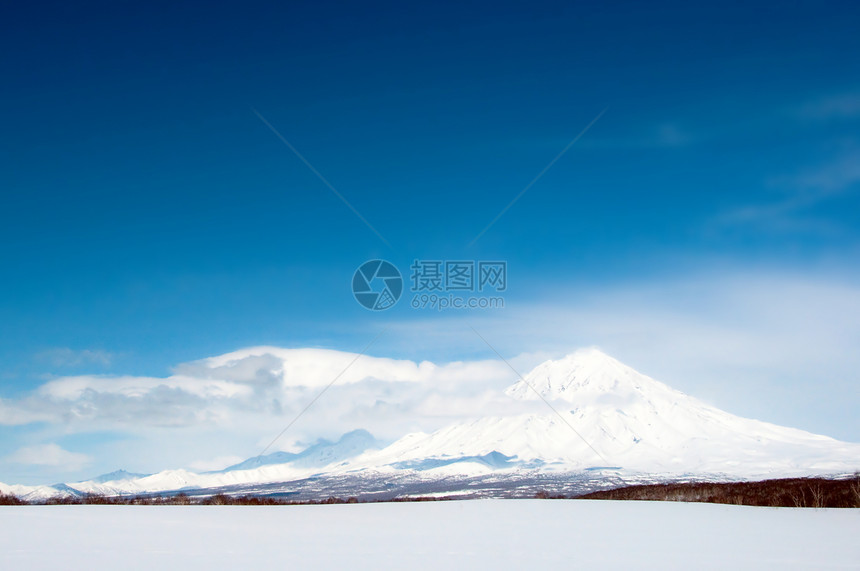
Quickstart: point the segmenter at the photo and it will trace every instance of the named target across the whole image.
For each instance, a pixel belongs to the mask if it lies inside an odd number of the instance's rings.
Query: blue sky
[[[740,3],[704,6],[698,3],[323,3],[161,4],[101,3],[19,5],[8,9],[2,25],[0,176],[0,400],[14,404],[51,379],[74,374],[164,376],[180,364],[258,344],[358,351],[388,323],[399,333],[381,337],[374,351],[380,356],[441,361],[492,357],[480,340],[459,335],[467,322],[484,324],[504,355],[559,353],[596,343],[638,368],[736,412],[858,441],[856,356],[860,189],[860,8],[849,2]],[[356,266],[383,257],[405,270],[414,258],[507,260],[510,278],[504,311],[419,313],[404,303],[378,315],[356,305],[348,286]],[[103,446],[123,431],[11,423],[0,427],[3,458],[21,448],[67,439],[65,448],[111,463]],[[256,108],[391,244],[382,243],[253,113]],[[469,242],[603,109],[602,117],[472,246]],[[0,481],[66,476],[56,469],[0,460]],[[744,337],[745,358],[727,359],[719,349]],[[551,317],[570,313],[572,319],[563,328]]]

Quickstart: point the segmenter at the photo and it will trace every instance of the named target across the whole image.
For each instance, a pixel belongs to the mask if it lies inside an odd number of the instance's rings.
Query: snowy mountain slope
[[[295,467],[288,463],[283,464],[267,465],[252,469],[221,472],[196,473],[186,470],[166,470],[140,479],[111,481],[102,483],[92,482],[82,482],[69,485],[80,492],[109,495],[125,495],[144,494],[171,491],[191,490],[205,488],[217,488],[262,483],[291,481],[311,477],[321,472],[319,468]]]
[[[140,478],[124,478],[106,481],[93,480],[68,485],[80,492],[109,495],[141,494],[205,488],[216,488],[263,483],[288,481],[311,477],[322,472],[337,470],[347,460],[380,445],[368,431],[356,430],[343,435],[336,443],[321,439],[300,453],[277,452],[263,457],[255,457],[219,471],[199,473],[183,470],[168,470]]]
[[[370,449],[380,447],[376,439],[366,430],[358,429],[343,435],[336,443],[323,439],[299,453],[276,452],[268,455],[255,457],[213,473],[225,472],[254,469],[265,465],[284,464],[288,463],[295,467],[310,468],[319,468],[354,457]]]
[[[0,483],[0,494],[14,496],[26,501],[36,502],[45,500],[51,498],[66,497],[75,495],[73,491],[67,490],[65,485],[61,484],[55,486],[41,485],[36,486],[20,485],[15,484],[11,485]]]
[[[185,470],[168,470],[145,477],[120,471],[88,481],[53,487],[0,486],[0,492],[36,500],[57,495],[92,493],[111,495],[206,489],[248,489],[258,484],[285,483],[318,477],[350,479],[413,478],[420,482],[491,475],[495,478],[535,478],[543,474],[606,473],[629,479],[655,474],[663,478],[698,476],[722,478],[753,478],[848,473],[860,469],[860,444],[844,443],[824,436],[731,415],[642,374],[593,348],[543,363],[505,391],[509,397],[523,401],[547,400],[545,412],[499,417],[483,417],[455,423],[429,434],[412,433],[381,449],[374,437],[362,429],[347,433],[336,442],[321,440],[301,453],[278,452],[262,457],[255,457],[217,472],[196,473]]]
[[[98,476],[87,481],[102,483],[110,481],[115,481],[137,479],[149,476],[151,474],[133,473],[121,469]]]
[[[413,462],[421,458],[478,456],[495,451],[530,465],[543,465],[548,470],[580,470],[600,466],[618,466],[630,471],[672,473],[719,473],[741,476],[843,472],[860,468],[860,446],[793,429],[731,415],[639,373],[595,349],[584,349],[559,360],[544,362],[505,392],[511,397],[524,400],[544,399],[550,403],[545,414],[482,418],[449,426],[431,434],[409,434],[375,456],[376,462]]]

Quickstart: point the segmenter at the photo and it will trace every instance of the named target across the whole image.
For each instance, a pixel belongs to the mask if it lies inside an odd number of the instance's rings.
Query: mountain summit
[[[638,394],[675,392],[665,385],[638,372],[597,349],[590,348],[579,350],[561,359],[547,361],[534,368],[526,377],[507,389],[506,394],[519,399],[538,399],[537,393],[546,400],[561,400],[572,402],[588,397],[592,398],[601,395],[628,396]]]

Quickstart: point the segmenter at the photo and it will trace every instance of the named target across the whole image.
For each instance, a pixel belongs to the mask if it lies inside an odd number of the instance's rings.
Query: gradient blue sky
[[[413,311],[405,303],[378,315],[357,306],[348,288],[353,270],[367,259],[385,257],[405,270],[414,258],[508,260],[507,309],[468,317],[488,328],[503,354],[561,352],[596,343],[646,372],[738,412],[858,441],[856,354],[860,247],[860,6],[852,2],[722,3],[659,2],[255,3],[136,3],[112,1],[7,5],[0,21],[0,118],[0,398],[13,403],[50,379],[75,373],[165,376],[175,365],[253,345],[314,346],[357,351],[388,322],[401,331],[373,351],[381,356],[444,361],[492,356],[465,326],[466,316]],[[386,246],[268,130],[251,109],[263,114],[390,242]],[[479,241],[468,244],[578,132],[605,108],[607,113]],[[44,426],[0,426],[0,456],[42,442]],[[746,336],[747,359],[721,359],[721,342]],[[80,452],[91,452],[114,433],[97,432],[76,441]],[[1,461],[0,479],[42,475]],[[569,331],[551,320],[570,311]],[[772,346],[788,330],[796,333],[789,344]]]

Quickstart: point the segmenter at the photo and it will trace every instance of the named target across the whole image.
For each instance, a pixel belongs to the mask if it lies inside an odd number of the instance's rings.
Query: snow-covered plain
[[[166,568],[197,569],[296,569],[319,568],[380,569],[390,568],[429,569],[653,568],[668,569],[831,569],[860,568],[860,510],[770,508],[661,502],[623,502],[584,500],[481,500],[441,502],[294,506],[41,506],[0,508],[0,551],[4,569],[143,569]]]

